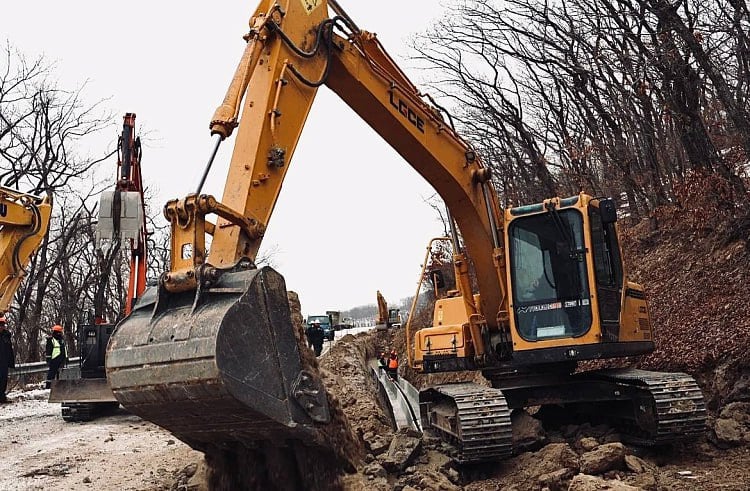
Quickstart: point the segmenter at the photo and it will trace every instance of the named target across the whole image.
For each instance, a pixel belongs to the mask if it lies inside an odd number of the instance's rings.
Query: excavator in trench
[[[386,301],[379,289],[376,294],[378,314],[376,321],[376,329],[385,330],[396,327],[401,327],[402,323],[400,309],[394,308],[389,309]]]
[[[510,412],[516,408],[553,405],[616,422],[623,433],[643,444],[663,444],[697,436],[704,430],[705,404],[695,381],[685,374],[626,370],[576,371],[578,362],[646,354],[654,350],[653,332],[643,287],[627,280],[617,234],[617,211],[614,200],[581,194],[502,210],[488,169],[468,142],[455,131],[449,116],[414,86],[372,33],[360,29],[335,0],[262,0],[251,18],[246,47],[225,97],[210,123],[213,149],[197,192],[165,204],[164,213],[171,225],[171,264],[154,288],[147,289],[129,316],[119,323],[107,347],[106,372],[116,399],[127,409],[163,427],[199,451],[214,445],[319,445],[321,433],[332,418],[323,382],[305,365],[302,342],[292,326],[284,277],[269,267],[256,267],[255,259],[317,89],[324,85],[331,89],[436,189],[450,211],[456,285],[436,303],[432,326],[417,330],[407,325],[409,364],[422,373],[479,370],[493,385],[451,384],[429,387],[420,393],[420,407],[426,426],[456,446],[459,462],[477,462],[505,457],[512,452]],[[218,147],[236,128],[237,134],[222,200],[200,192]]]

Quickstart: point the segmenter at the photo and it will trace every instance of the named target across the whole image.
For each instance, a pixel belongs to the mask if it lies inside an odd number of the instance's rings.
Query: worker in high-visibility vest
[[[60,369],[64,366],[67,361],[67,356],[64,337],[63,336],[63,328],[60,324],[53,326],[51,335],[47,337],[45,353],[46,360],[48,367],[46,382],[46,388],[50,388],[53,380],[59,378]]]
[[[398,356],[396,350],[392,350],[389,357],[387,361],[387,372],[395,382],[398,377],[398,365],[399,367]]]

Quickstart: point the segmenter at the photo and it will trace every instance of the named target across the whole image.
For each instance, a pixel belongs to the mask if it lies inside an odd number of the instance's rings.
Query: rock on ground
[[[629,485],[617,480],[607,480],[594,476],[582,474],[577,474],[572,480],[567,491],[641,491],[641,488]]]
[[[545,431],[542,425],[542,422],[532,416],[526,410],[514,410],[511,415],[513,448],[518,452],[539,449],[546,443],[547,439]]]
[[[601,474],[607,471],[615,469],[619,469],[623,467],[626,450],[623,444],[615,442],[598,446],[594,450],[584,453],[581,457],[581,472],[585,474]]]
[[[421,436],[411,434],[404,432],[396,435],[392,440],[386,456],[383,462],[383,466],[387,469],[392,472],[402,471],[408,467],[413,461],[416,455],[421,450]]]

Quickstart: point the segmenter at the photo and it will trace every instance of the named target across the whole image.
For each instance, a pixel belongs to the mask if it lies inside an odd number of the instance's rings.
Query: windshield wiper
[[[558,231],[562,237],[568,250],[570,260],[580,260],[580,257],[583,250],[576,248],[573,239],[569,234],[568,230],[553,202],[549,202],[546,206]]]

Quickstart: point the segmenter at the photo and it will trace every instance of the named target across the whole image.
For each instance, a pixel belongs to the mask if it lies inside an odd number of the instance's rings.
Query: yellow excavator
[[[511,453],[510,411],[515,408],[552,404],[616,421],[633,439],[645,443],[666,443],[702,433],[706,409],[696,382],[686,375],[627,370],[603,370],[576,374],[578,361],[645,354],[655,349],[643,287],[626,280],[616,229],[617,211],[614,200],[583,194],[502,210],[491,182],[491,173],[434,102],[425,98],[386,52],[374,34],[360,29],[335,0],[263,0],[251,17],[246,47],[225,97],[210,125],[215,145],[197,192],[167,203],[163,212],[171,224],[171,263],[156,287],[146,291],[127,318],[118,325],[107,350],[107,375],[117,400],[131,411],[162,426],[198,450],[213,445],[297,442],[314,445],[332,415],[321,381],[305,365],[301,340],[292,325],[283,276],[269,267],[257,268],[254,262],[317,89],[326,84],[437,190],[450,212],[456,283],[436,304],[432,327],[408,330],[410,364],[421,372],[481,370],[495,388],[466,383],[426,388],[420,396],[422,416],[428,426],[456,445],[460,462],[498,459]],[[222,200],[200,193],[218,145],[238,129]],[[212,236],[210,252],[205,236]]]
[[[380,330],[384,330],[396,327],[401,327],[402,321],[400,311],[399,309],[393,308],[389,309],[386,301],[379,289],[376,294],[378,313],[378,317],[376,320],[376,328]]]
[[[0,315],[7,312],[15,294],[26,273],[25,268],[47,233],[49,228],[52,205],[49,196],[41,197],[0,186]]]

